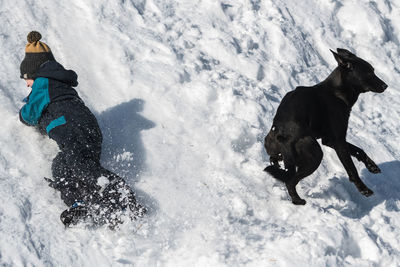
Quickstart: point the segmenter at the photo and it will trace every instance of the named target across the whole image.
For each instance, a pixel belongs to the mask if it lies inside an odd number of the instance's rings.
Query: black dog
[[[339,66],[323,82],[311,87],[298,87],[285,95],[279,106],[270,131],[265,139],[265,148],[270,157],[271,165],[264,169],[274,177],[285,183],[293,203],[297,205],[304,205],[306,201],[300,198],[295,188],[299,181],[314,172],[318,167],[322,159],[323,154],[321,148],[316,139],[322,138],[322,144],[329,146],[335,150],[349,177],[350,181],[354,183],[359,191],[367,197],[374,193],[361,181],[351,157],[352,156],[363,162],[368,170],[373,173],[379,173],[380,169],[366,154],[362,149],[345,141],[351,109],[360,94],[366,92],[382,93],[388,86],[374,74],[374,69],[370,64],[347,50],[338,48],[337,53],[331,50]],[[279,161],[283,161],[285,169],[280,168]]]

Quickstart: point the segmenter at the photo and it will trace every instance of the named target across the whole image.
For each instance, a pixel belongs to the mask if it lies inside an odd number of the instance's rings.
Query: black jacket
[[[27,99],[27,103],[20,109],[20,119],[24,124],[37,127],[41,133],[48,134],[51,138],[51,132],[54,128],[65,125],[63,128],[72,127],[90,126],[98,128],[97,121],[94,116],[79,97],[77,92],[73,87],[78,86],[77,75],[74,71],[65,69],[62,65],[55,61],[47,61],[39,68],[35,76],[34,82],[32,86],[32,90]]]

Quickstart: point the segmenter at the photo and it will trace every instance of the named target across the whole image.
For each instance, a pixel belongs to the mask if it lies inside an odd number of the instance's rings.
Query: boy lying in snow
[[[41,37],[40,33],[33,31],[27,35],[28,43],[25,50],[25,57],[20,66],[21,76],[32,89],[26,100],[26,104],[20,109],[20,121],[27,125],[34,126],[43,134],[47,134],[51,139],[56,141],[61,150],[54,159],[52,165],[53,180],[46,178],[50,186],[61,192],[61,199],[70,207],[61,214],[61,221],[67,226],[89,219],[96,224],[108,224],[112,227],[119,223],[121,211],[127,211],[133,219],[143,216],[145,209],[135,201],[135,195],[123,179],[100,165],[102,135],[95,117],[80,98],[73,88],[78,85],[76,72],[67,70],[55,60],[50,48],[44,43],[40,41]]]

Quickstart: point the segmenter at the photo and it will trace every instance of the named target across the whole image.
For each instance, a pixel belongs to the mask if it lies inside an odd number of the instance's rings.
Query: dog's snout
[[[381,87],[382,87],[382,91],[383,90],[387,89],[388,85],[384,83]]]

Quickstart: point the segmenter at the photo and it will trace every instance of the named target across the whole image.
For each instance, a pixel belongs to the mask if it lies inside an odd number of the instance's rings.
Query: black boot
[[[82,202],[75,202],[72,206],[61,213],[60,218],[60,219],[65,226],[68,227],[75,225],[81,222],[84,222],[91,218],[91,215],[87,206]]]

